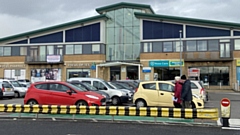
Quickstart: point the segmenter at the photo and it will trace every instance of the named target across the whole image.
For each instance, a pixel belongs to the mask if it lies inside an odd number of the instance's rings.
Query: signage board
[[[236,62],[236,66],[240,66],[240,59],[237,59]]]
[[[60,55],[47,55],[47,62],[51,63],[55,63],[60,62],[61,58]]]
[[[149,67],[179,67],[180,65],[184,66],[184,61],[180,62],[180,60],[176,60],[172,59],[174,60],[159,60],[149,61]]]
[[[151,71],[151,67],[143,67],[142,72],[145,73],[150,73]]]
[[[227,98],[223,98],[221,101],[221,114],[222,118],[230,118],[230,100]]]

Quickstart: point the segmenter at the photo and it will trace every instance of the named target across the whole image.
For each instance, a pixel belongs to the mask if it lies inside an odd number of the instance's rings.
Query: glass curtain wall
[[[106,52],[106,57],[107,61],[115,61],[119,60],[123,61],[132,60],[137,60],[139,59],[140,51],[140,20],[136,18],[135,19],[134,12],[141,12],[141,10],[134,9],[128,8],[121,8],[123,9],[119,9],[111,11],[106,13],[111,19],[107,20],[106,25],[106,47],[107,45]]]

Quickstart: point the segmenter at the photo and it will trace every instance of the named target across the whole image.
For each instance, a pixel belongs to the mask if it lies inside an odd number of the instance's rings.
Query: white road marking
[[[56,120],[53,116],[52,119],[53,121],[57,121]]]
[[[91,119],[95,122],[99,122],[95,119]]]
[[[231,130],[240,130],[240,126],[239,128],[227,127],[222,127],[222,129]]]

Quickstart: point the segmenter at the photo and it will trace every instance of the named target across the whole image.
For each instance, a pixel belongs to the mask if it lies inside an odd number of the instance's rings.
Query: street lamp
[[[179,31],[180,35],[180,78],[182,75],[182,63],[183,65],[182,60],[182,30]]]

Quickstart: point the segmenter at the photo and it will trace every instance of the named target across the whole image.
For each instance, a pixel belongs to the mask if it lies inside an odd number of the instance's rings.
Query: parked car
[[[79,81],[84,83],[88,83],[95,87],[100,91],[104,91],[104,92],[108,93],[112,100],[112,104],[115,105],[119,105],[123,103],[128,103],[129,101],[129,97],[127,92],[123,90],[117,89],[115,89],[105,81],[101,79],[97,78],[89,78],[78,77],[74,78],[71,78],[67,80],[70,81]]]
[[[192,93],[197,95],[202,99],[203,99],[204,102],[207,102],[208,100],[208,93],[204,88],[201,82],[201,81],[190,80],[191,84]],[[170,82],[175,83],[175,81],[173,80],[169,80]]]
[[[10,99],[14,97],[14,90],[12,86],[12,85],[7,82],[0,82],[0,99],[5,98],[9,98]]]
[[[27,87],[28,88],[30,86],[31,82],[27,79],[18,79],[17,81],[21,84],[22,84],[23,87]]]
[[[132,101],[132,99],[134,92],[135,91],[126,89],[122,86],[114,82],[106,82],[113,87],[113,88],[119,90],[117,89],[123,90],[128,93],[129,99],[129,101]]]
[[[101,106],[106,104],[106,98],[105,98],[101,95],[95,92],[84,90],[72,84],[65,82],[61,82],[55,81],[57,82],[38,82],[31,84],[24,99],[24,104],[28,104],[32,105],[34,104],[47,105],[68,105],[87,106]]]
[[[147,81],[145,82],[140,82],[139,86],[138,86],[137,90],[134,95],[133,99],[133,103],[138,107],[153,106],[170,107],[174,107],[173,101],[174,91],[174,85],[172,82],[166,81]],[[195,108],[204,108],[204,103],[202,99],[198,96],[195,94],[193,94],[192,107]]]
[[[136,89],[138,87],[139,81],[135,80],[117,80],[117,82],[126,84],[133,89]]]
[[[106,98],[106,102],[109,103],[111,103],[111,99],[109,95],[105,92],[104,91],[100,91],[96,88],[90,84],[88,83],[84,83],[77,81],[70,81],[72,82],[68,82],[84,90],[92,91],[97,93],[100,94]]]
[[[3,82],[8,83],[13,87],[15,95],[14,93],[14,96],[15,98],[24,97],[28,88],[22,86],[18,81],[14,80],[1,79],[0,82]]]

